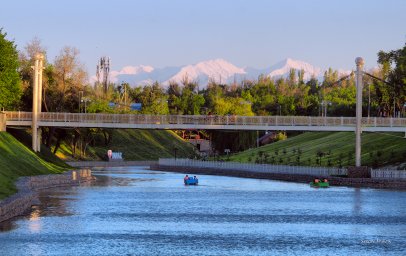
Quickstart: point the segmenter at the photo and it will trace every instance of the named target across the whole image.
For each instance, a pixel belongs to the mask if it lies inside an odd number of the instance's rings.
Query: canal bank
[[[0,223],[4,221],[23,214],[25,212],[33,205],[37,203],[37,194],[39,190],[53,187],[70,186],[77,186],[84,182],[88,182],[94,179],[92,176],[90,169],[85,169],[81,170],[75,170],[67,172],[63,174],[56,174],[32,176],[19,177],[15,184],[18,191],[17,193],[1,201],[0,202]]]
[[[292,171],[288,170],[284,172],[283,168],[291,169],[290,166],[282,166],[281,170],[268,170],[270,171],[259,170],[265,165],[250,165],[248,170],[243,170],[236,164],[231,164],[231,167],[225,163],[220,163],[211,167],[207,167],[204,162],[197,163],[197,161],[190,163],[182,162],[183,160],[160,159],[160,163],[149,166],[151,170],[167,171],[172,172],[178,172],[186,174],[191,173],[198,174],[227,176],[249,178],[276,180],[292,182],[307,183],[311,182],[314,178],[327,178],[332,186],[362,187],[369,188],[405,190],[406,190],[406,179],[370,178],[354,178],[340,177],[342,170],[331,168],[332,169],[325,168],[327,169],[314,168],[314,172],[305,167],[298,167],[298,170]],[[257,167],[259,171],[255,171]]]
[[[73,161],[65,162],[69,165],[73,167],[80,168],[86,168],[105,167],[119,167],[140,166],[148,166],[158,164],[158,161],[131,161],[117,160],[113,160],[111,161]]]

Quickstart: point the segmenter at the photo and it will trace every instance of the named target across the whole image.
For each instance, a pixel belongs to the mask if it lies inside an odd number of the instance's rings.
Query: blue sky
[[[0,26],[17,45],[20,50],[36,36],[46,46],[49,60],[53,61],[63,46],[74,46],[80,50],[80,58],[87,68],[90,75],[94,74],[97,61],[100,57],[106,55],[112,59],[112,70],[118,70],[127,65],[150,65],[155,67],[178,66],[221,57],[240,67],[266,68],[288,57],[305,61],[322,68],[353,69],[355,56],[363,56],[367,67],[376,66],[376,55],[379,50],[390,50],[402,48],[406,41],[406,0],[256,0],[126,0],[104,1],[83,0],[55,1],[48,0],[34,1],[13,0],[1,2],[0,11]]]

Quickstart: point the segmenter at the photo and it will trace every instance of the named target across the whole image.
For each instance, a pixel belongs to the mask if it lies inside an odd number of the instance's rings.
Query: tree
[[[182,81],[184,85],[182,89],[182,93],[180,97],[180,104],[179,109],[183,114],[190,115],[196,115],[200,114],[200,110],[203,106],[205,102],[203,95],[196,92],[197,84],[198,83],[193,83],[187,82],[187,78],[186,81]]]
[[[289,71],[288,79],[287,81],[290,86],[294,86],[297,82],[296,75],[296,70],[292,68]]]
[[[14,41],[10,41],[6,39],[7,33],[3,33],[1,28],[0,31],[0,109],[5,109],[10,110],[14,109],[18,106],[20,98],[22,93],[21,86],[21,79],[18,70],[19,66],[18,55]]]
[[[54,63],[53,76],[55,83],[56,97],[48,100],[48,107],[53,111],[58,111],[78,112],[79,104],[79,91],[83,90],[84,85],[87,83],[87,74],[79,60],[79,50],[73,47],[69,47],[67,46],[62,49],[59,56],[57,56]]]
[[[87,74],[79,60],[79,51],[73,47],[64,47],[55,59],[54,65],[47,64],[44,71],[43,102],[45,111],[54,112],[79,112],[79,91],[84,91],[87,80]],[[51,146],[51,141],[54,136],[56,137],[54,152],[57,152],[61,142],[63,139],[71,137],[73,135],[75,138],[81,135],[73,131],[68,131],[57,128],[51,127],[48,129],[43,128],[43,139],[46,145]],[[30,49],[41,48],[39,47],[26,47],[29,56],[30,54]],[[33,42],[35,46],[35,40]]]
[[[48,81],[52,80],[52,66],[47,63],[46,53],[46,49],[41,45],[41,41],[36,37],[31,41],[24,47],[24,51],[19,52],[19,57],[20,65],[19,72],[22,79],[22,91],[21,103],[20,105],[22,110],[27,111],[31,111],[32,107],[33,91],[33,71],[32,67],[35,63],[35,55],[39,53],[44,54],[44,60],[43,64],[45,68],[42,81],[43,83],[43,91],[46,91],[49,85]],[[40,106],[44,106],[46,111],[47,108],[46,103]],[[43,97],[41,102],[46,102],[46,99]],[[45,95],[41,92],[43,96],[44,96]]]
[[[170,82],[169,86],[167,90],[168,98],[168,106],[170,114],[178,114],[178,109],[180,105],[181,89],[178,83],[174,82]]]
[[[133,100],[142,104],[142,108],[141,112],[144,114],[153,114],[157,115],[168,114],[169,112],[167,97],[163,88],[158,84],[160,83],[156,82],[152,85],[148,85],[143,87],[144,88],[139,87],[132,89],[131,96]]]
[[[378,63],[381,64],[384,71],[387,71],[387,77],[383,77],[388,80],[390,94],[389,95],[390,99],[390,103],[389,107],[391,114],[392,114],[403,109],[403,107],[406,101],[406,45],[401,49],[395,50],[388,52],[380,51],[378,54]]]
[[[304,76],[305,72],[303,68],[302,69],[298,71],[298,79],[299,85],[304,84]]]

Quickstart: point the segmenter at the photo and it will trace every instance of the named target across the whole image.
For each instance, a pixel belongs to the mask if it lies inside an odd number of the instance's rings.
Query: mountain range
[[[265,75],[276,79],[282,77],[286,77],[291,69],[299,70],[304,69],[304,80],[308,81],[311,77],[322,78],[324,71],[320,68],[303,61],[288,58],[266,69],[259,69],[248,67],[244,68],[238,67],[223,59],[218,59],[203,61],[196,64],[177,67],[153,68],[155,67],[141,65],[137,66],[127,66],[118,71],[110,71],[110,82],[126,82],[133,86],[152,84],[156,80],[164,86],[168,86],[170,82],[176,82],[180,84],[185,80],[198,82],[199,86],[206,87],[210,80],[219,83],[224,83],[229,84],[233,82],[240,82],[246,79],[251,80],[258,79],[258,75]],[[342,71],[340,73],[347,74],[351,71]]]

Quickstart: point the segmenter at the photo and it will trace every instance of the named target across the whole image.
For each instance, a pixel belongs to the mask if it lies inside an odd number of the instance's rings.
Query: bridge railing
[[[194,167],[199,168],[207,168],[233,170],[247,171],[252,172],[271,173],[278,174],[298,174],[303,175],[322,176],[343,175],[347,175],[347,169],[343,168],[314,167],[280,165],[258,164],[245,163],[229,162],[207,161],[203,161],[188,159],[159,158],[159,165],[168,166]]]
[[[356,123],[355,117],[330,117],[308,116],[240,116],[230,115],[226,116],[208,115],[150,115],[128,114],[111,114],[89,113],[74,113],[52,112],[41,112],[39,119],[40,122],[76,122],[99,123],[114,123],[137,124],[181,124],[204,125],[244,125],[267,126],[348,126],[353,127]],[[395,118],[363,117],[362,122],[363,126],[380,127],[406,127],[406,118]],[[14,121],[30,121],[32,118],[32,112],[12,112],[6,111],[7,120]]]

